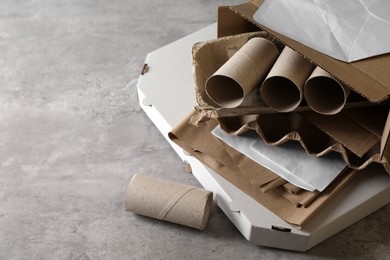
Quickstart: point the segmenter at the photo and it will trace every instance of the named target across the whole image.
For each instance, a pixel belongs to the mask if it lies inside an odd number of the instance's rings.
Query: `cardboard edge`
[[[247,20],[243,19],[234,12],[232,14],[232,10],[230,6],[219,6],[217,12],[218,25],[217,26],[217,36],[218,38],[231,35],[240,34],[244,31],[240,28],[244,28],[245,32],[252,32],[259,31],[259,28],[255,25]],[[220,23],[219,21],[224,19],[225,23]],[[230,32],[228,33],[225,32]]]
[[[381,159],[384,163],[383,164],[385,168],[388,172],[390,175],[390,164],[389,166],[390,158],[390,109],[388,115],[388,116],[385,124],[380,143],[380,153]]]

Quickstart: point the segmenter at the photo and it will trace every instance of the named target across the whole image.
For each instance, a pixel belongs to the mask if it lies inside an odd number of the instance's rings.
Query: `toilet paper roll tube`
[[[308,79],[305,84],[304,89],[304,97],[308,105],[315,111],[321,114],[328,115],[332,115],[340,112],[343,108],[350,93],[350,89],[339,82],[334,78],[327,72],[321,68],[317,66]]]
[[[135,174],[128,185],[125,201],[125,206],[126,210],[142,215],[179,224],[203,230],[207,224],[211,209],[212,203],[212,192],[202,189],[174,182],[138,174]]]
[[[279,54],[278,48],[270,41],[264,38],[256,37],[251,39],[246,43],[227,61],[211,76],[207,79],[205,89],[208,96],[218,105],[225,108],[233,108],[239,106],[244,100],[266,76]]]
[[[314,65],[303,57],[303,56],[286,46],[276,61],[260,88],[260,95],[263,102],[270,107],[279,112],[288,112],[292,111],[298,107],[303,98],[303,85],[313,70],[314,69]]]

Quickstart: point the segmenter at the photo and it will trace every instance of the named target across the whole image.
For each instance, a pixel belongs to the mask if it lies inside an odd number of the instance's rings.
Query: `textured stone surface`
[[[204,232],[131,214],[124,210],[124,195],[127,184],[134,173],[143,173],[198,186],[194,177],[185,173],[182,162],[137,105],[135,83],[147,53],[216,21],[216,5],[236,3],[240,1],[185,0],[175,1],[134,0],[130,1],[76,0],[63,1],[55,0],[3,0],[0,5],[0,259],[221,259],[294,258],[298,259],[349,258],[387,259],[390,254],[389,222],[390,206],[385,207],[304,254],[260,247],[247,242],[219,209],[214,207],[208,227]]]

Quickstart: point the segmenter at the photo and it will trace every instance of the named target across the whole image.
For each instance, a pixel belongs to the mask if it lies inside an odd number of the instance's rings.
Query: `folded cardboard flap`
[[[372,108],[368,109],[364,108],[360,108],[348,110],[345,110],[344,113],[354,120],[359,124],[371,132],[371,133],[380,138],[384,132],[385,124],[388,120],[387,119],[389,111],[380,107]]]
[[[225,36],[239,33],[243,33],[254,30],[250,24],[257,26],[260,30],[264,30],[268,32],[278,40],[300,53],[314,64],[322,68],[328,72],[341,82],[357,92],[372,102],[378,103],[387,99],[390,94],[390,75],[388,72],[390,68],[390,54],[381,55],[350,63],[340,61],[330,57],[289,38],[257,23],[253,19],[254,14],[264,1],[262,0],[253,0],[246,3],[234,6],[224,7],[219,7],[218,18],[218,36]],[[229,19],[237,22],[235,24],[231,21]]]
[[[301,190],[301,191],[295,194],[289,192],[282,187],[279,187],[275,189],[277,192],[290,201],[297,207],[308,207],[312,201],[314,201],[320,193],[319,191],[309,192]]]

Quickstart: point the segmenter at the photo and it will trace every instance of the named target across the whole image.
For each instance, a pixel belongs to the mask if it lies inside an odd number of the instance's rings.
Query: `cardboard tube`
[[[314,68],[313,64],[307,60],[301,55],[290,48],[286,46],[282,52],[269,73],[260,88],[260,94],[262,99],[265,104],[279,112],[290,112],[297,108],[303,98],[303,86],[305,82]]]
[[[212,193],[203,189],[198,188],[152,177],[136,174],[131,180],[128,186],[125,202],[125,206],[126,210],[142,215],[179,224],[203,230],[207,224],[211,209],[212,203]]]
[[[343,108],[350,92],[350,89],[339,82],[335,79],[327,72],[321,68],[317,66],[308,79],[305,84],[304,89],[304,96],[307,103],[313,110],[321,114],[328,115],[332,115],[340,112]]]
[[[264,38],[256,37],[251,39],[245,44],[206,81],[205,89],[208,96],[218,105],[225,108],[233,108],[239,106],[244,100],[264,78],[269,71],[279,54],[279,51],[275,45],[270,41]]]

